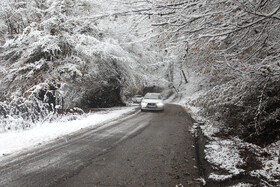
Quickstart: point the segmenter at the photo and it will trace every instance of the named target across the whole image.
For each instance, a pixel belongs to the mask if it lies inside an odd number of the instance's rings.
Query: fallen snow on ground
[[[249,171],[250,175],[259,178],[263,185],[268,186],[271,184],[276,184],[280,185],[280,179],[279,181],[280,173],[280,141],[277,142],[265,148],[246,142],[238,138],[230,137],[227,139],[222,139],[215,137],[215,133],[211,132],[218,132],[217,130],[218,128],[214,125],[209,124],[207,125],[200,126],[205,136],[209,138],[209,143],[205,147],[205,156],[206,160],[214,166],[227,171],[229,174],[227,175],[211,173],[208,178],[212,180],[221,181],[232,178],[231,177],[245,172],[245,170],[239,168],[246,164],[245,158],[241,158],[240,150],[247,150],[256,155],[256,159],[260,160],[262,164],[262,168],[257,170]],[[211,139],[208,135],[212,135]]]
[[[233,175],[232,174],[228,175],[220,175],[213,173],[211,173],[208,178],[213,180],[220,181],[221,181],[232,178]]]
[[[137,107],[126,107],[124,108],[113,108],[109,110],[93,113],[80,115],[66,115],[57,120],[50,122],[45,122],[40,124],[36,124],[34,128],[27,130],[15,131],[3,133],[0,134],[0,158],[4,156],[12,153],[18,151],[38,145],[46,143],[57,138],[74,132],[87,127],[91,127],[120,118],[121,116],[129,113],[133,111]],[[75,120],[71,120],[68,118],[74,118]]]
[[[238,169],[237,165],[238,166],[239,166],[245,163],[244,162],[240,155],[239,150],[236,146],[235,148],[235,142],[231,140],[222,140],[217,138],[215,141],[211,141],[205,148],[205,157],[207,161],[223,169],[227,170],[230,174],[229,176],[222,175],[221,174],[219,178],[218,175],[211,174],[209,178],[215,179],[218,180],[223,180],[227,178],[229,178],[233,175],[236,175],[244,171],[243,169]]]
[[[230,187],[252,187],[253,185],[252,184],[244,183],[239,183]]]
[[[221,124],[210,122],[206,120],[202,123],[200,120],[200,124],[204,124],[205,125],[199,125],[204,135],[209,141],[205,148],[205,157],[208,162],[215,167],[227,171],[229,175],[223,174],[219,174],[211,173],[207,179],[218,181],[223,181],[231,178],[234,176],[248,172],[251,176],[259,178],[263,186],[273,186],[276,184],[280,186],[280,141],[277,142],[265,148],[244,141],[238,138],[234,137],[229,137],[226,139],[221,139],[216,136],[219,131],[219,127]],[[245,158],[241,156],[241,150],[246,150],[256,155],[256,159],[262,162],[262,168],[258,170],[246,171],[240,168],[247,164]],[[250,184],[243,185],[241,182],[240,186],[250,186]],[[203,118],[196,117],[196,119],[201,119]],[[198,128],[197,123],[195,128]]]
[[[208,137],[207,138],[211,140],[214,139],[214,135],[220,131],[220,127],[219,123],[215,122],[212,122],[212,123],[208,121],[207,122],[207,123],[211,123],[211,125],[201,125],[200,128],[202,129],[204,136]]]
[[[263,166],[262,169],[251,171],[250,175],[255,176],[262,178],[266,178],[268,181],[272,181],[279,184],[280,187],[280,145],[280,141],[277,142],[267,147],[263,150],[269,155],[266,157],[258,157],[258,159],[262,162]]]
[[[274,156],[273,160],[264,160],[262,161],[263,165],[263,168],[259,170],[255,170],[251,172],[252,177],[253,176],[264,177],[270,181],[279,182],[279,179],[275,179],[274,177],[280,176],[280,165],[278,161],[279,158],[275,157]]]

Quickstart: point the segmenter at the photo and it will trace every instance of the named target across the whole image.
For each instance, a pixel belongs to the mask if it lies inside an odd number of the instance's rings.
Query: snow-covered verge
[[[189,110],[194,118],[199,123],[195,123],[192,131],[195,135],[198,129],[201,129],[203,135],[206,139],[206,143],[204,151],[205,160],[211,165],[211,173],[206,176],[208,182],[216,184],[222,184],[225,186],[276,186],[280,185],[280,140],[269,145],[262,147],[252,143],[249,143],[235,136],[225,135],[222,133],[223,124],[219,122],[211,120],[201,116],[200,109],[196,107],[188,105]]]
[[[189,82],[180,86],[178,90],[167,101],[185,106],[187,111],[191,113],[193,118],[197,121],[192,130],[196,138],[200,130],[206,142],[204,149],[204,158],[209,164],[211,168],[210,172],[206,173],[205,180],[211,184],[226,186],[275,186],[280,185],[280,142],[274,134],[269,135],[263,139],[263,136],[257,136],[254,130],[250,131],[250,124],[241,123],[247,120],[254,119],[249,117],[256,115],[255,106],[258,106],[259,97],[253,98],[256,88],[252,87],[248,83],[235,81],[230,81],[224,84],[218,85],[215,87],[207,87],[207,80],[205,77],[196,75],[192,72],[188,77]],[[272,116],[277,114],[277,107],[267,107],[277,96],[273,97],[270,92],[270,98],[271,102],[263,102],[262,107],[266,109],[270,108],[271,113],[266,113],[263,115]],[[255,139],[244,136],[245,132],[251,132]],[[263,85],[258,87],[260,93],[262,93]],[[263,117],[264,120],[273,119],[273,117]],[[273,88],[268,83],[267,88]],[[268,94],[265,90],[263,95]],[[242,109],[236,110],[239,106]],[[251,102],[249,102],[248,98],[251,98]],[[264,131],[260,128],[260,133]],[[231,93],[235,93],[234,97]],[[249,110],[251,109],[251,116]],[[256,105],[253,104],[255,101]]]
[[[60,115],[54,119],[39,123],[34,125],[34,127],[27,130],[23,130],[11,131],[4,133],[0,133],[0,158],[7,155],[12,154],[18,151],[31,148],[35,146],[44,144],[56,139],[61,138],[65,135],[71,134],[84,128],[97,126],[113,120],[116,120],[122,116],[126,115],[133,112],[136,107],[129,107],[119,108],[115,107],[117,108],[113,108],[93,113],[85,113],[81,115],[74,114]]]

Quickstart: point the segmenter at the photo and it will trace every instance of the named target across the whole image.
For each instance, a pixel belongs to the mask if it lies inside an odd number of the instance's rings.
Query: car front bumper
[[[162,103],[161,105],[155,104],[151,105],[147,104],[142,104],[141,102],[141,110],[157,111],[161,111],[164,110],[164,106]]]

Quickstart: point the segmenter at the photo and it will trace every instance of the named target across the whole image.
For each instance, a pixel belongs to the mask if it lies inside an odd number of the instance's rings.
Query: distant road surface
[[[127,186],[131,187],[144,186],[201,186],[197,180],[199,176],[195,158],[194,140],[190,132],[192,121],[190,117],[181,106],[167,104],[164,112],[137,112],[129,117],[91,128],[84,129],[71,136],[66,136],[48,144],[35,149],[23,152],[19,155],[15,156],[9,156],[0,161],[0,187],[40,187],[45,186],[68,187],[80,187]]]

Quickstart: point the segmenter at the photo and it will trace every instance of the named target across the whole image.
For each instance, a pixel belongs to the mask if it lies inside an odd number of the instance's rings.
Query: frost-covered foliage
[[[164,80],[158,81],[158,75],[146,76],[156,68],[150,68],[151,63],[155,63],[155,54],[135,42],[136,34],[123,28],[139,28],[133,24],[133,17],[119,17],[114,12],[122,11],[116,8],[117,3],[84,0],[80,1],[72,0],[13,0],[8,4],[4,6],[0,13],[1,19],[0,30],[1,36],[0,58],[1,62],[0,79],[0,101],[8,103],[14,99],[21,98],[23,103],[35,102],[41,106],[51,106],[51,111],[76,107],[84,108],[122,106],[127,98],[134,94],[143,92],[145,86],[155,86],[154,83],[161,87],[165,86]],[[1,103],[7,110],[14,105]],[[122,29],[119,24],[125,24]],[[149,46],[148,41],[144,46]]]
[[[250,73],[270,73],[270,75],[279,75],[279,41],[279,35],[277,34],[279,29],[279,3],[276,1],[266,1],[256,0],[252,1],[212,0],[206,0],[188,1],[177,0],[173,1],[164,1],[161,5],[159,0],[152,6],[154,11],[150,13],[157,18],[153,26],[161,26],[163,31],[167,35],[162,35],[163,39],[168,39],[173,45],[176,44],[175,50],[180,50],[186,54],[185,58],[190,59],[186,61],[193,66],[204,67],[206,73],[219,73],[219,71],[226,72],[231,72],[231,76],[238,76]]]
[[[280,7],[278,1],[267,1],[255,0],[251,1],[219,0],[199,0],[195,1],[171,0],[173,1],[164,0],[150,3],[149,15],[153,18],[153,26],[164,33],[156,40],[165,42],[166,50],[170,53],[177,54],[177,71],[189,69],[194,72],[198,73],[207,78],[202,84],[202,89],[210,90],[205,94],[201,95],[198,99],[192,102],[193,105],[202,107],[204,114],[207,114],[215,120],[223,121],[228,132],[228,135],[238,135],[252,142],[259,143],[270,143],[279,139],[279,104],[280,58],[279,54],[280,44],[279,32],[280,16]],[[265,137],[271,137],[265,142],[263,141]],[[183,86],[176,89],[185,88],[184,84]]]
[[[239,79],[235,80],[235,79],[225,84],[217,86],[202,96],[192,102],[192,104],[196,105],[202,108],[205,113],[212,117],[213,120],[218,121],[226,125],[223,130],[226,134],[234,136],[240,136],[248,141],[260,144],[260,145],[274,142],[276,138],[279,139],[279,122],[280,116],[279,105],[280,101],[279,97],[280,85],[279,79],[275,78],[274,80],[264,80],[264,82],[259,82],[259,80],[251,80],[250,82],[246,81],[239,82]]]
[[[49,114],[49,110],[48,106],[45,106],[38,102],[36,99],[32,100],[26,100],[23,98],[16,98],[9,102],[10,103],[5,102],[1,102],[0,105],[0,133],[10,130],[20,130],[29,128],[33,125],[32,124],[40,121],[45,118]]]

